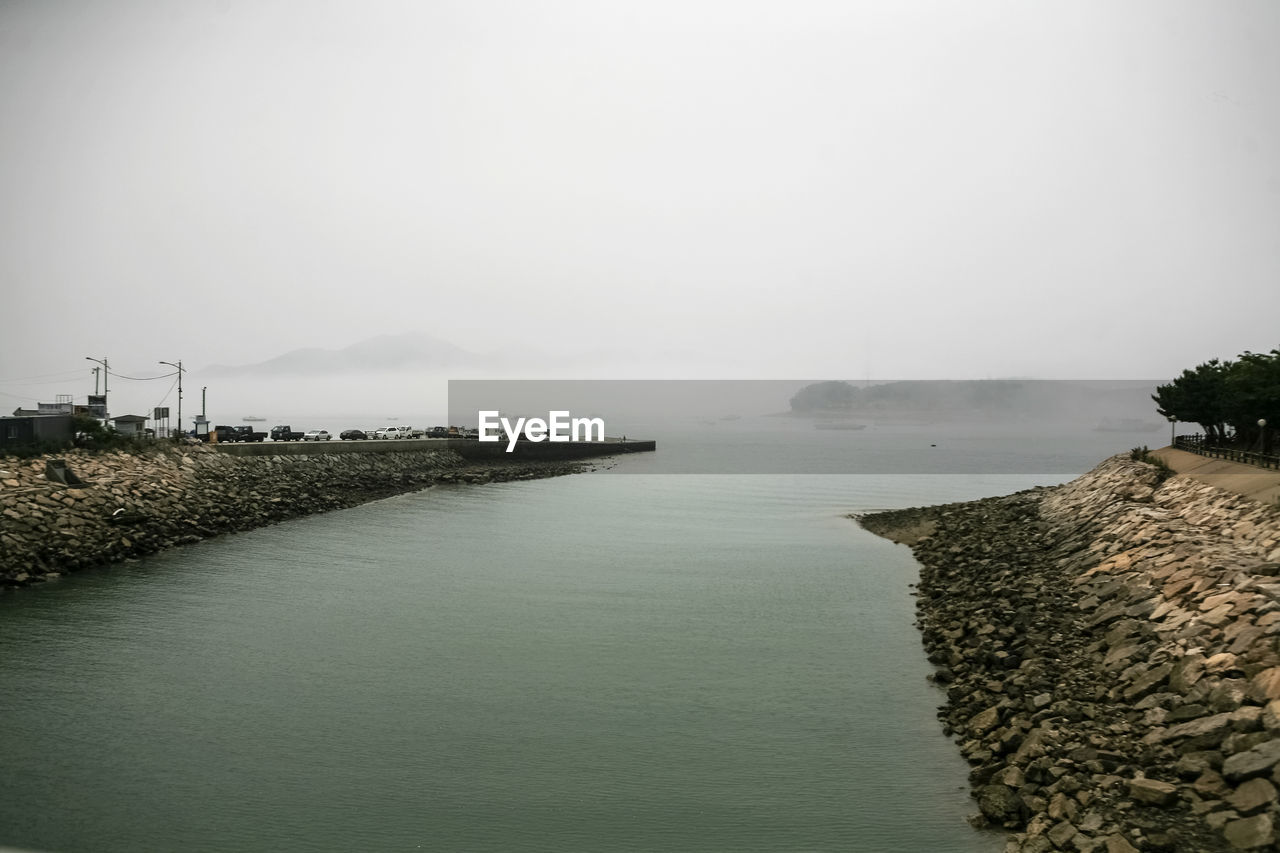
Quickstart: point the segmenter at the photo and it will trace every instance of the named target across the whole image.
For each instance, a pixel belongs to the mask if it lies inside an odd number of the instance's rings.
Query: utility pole
[[[206,404],[207,386],[202,386],[202,397],[201,420],[206,420]]]
[[[178,370],[178,414],[177,418],[179,426],[179,431],[180,435],[186,435],[182,427],[182,400],[183,396],[182,379],[183,369],[181,359],[176,363],[161,361],[157,362],[164,365],[173,366]]]
[[[109,414],[107,410],[107,400],[109,380],[109,366],[105,355],[101,360],[89,357],[84,357],[102,366],[103,388],[103,415],[105,420]],[[96,397],[97,384],[96,382],[97,376],[95,367],[95,395]]]

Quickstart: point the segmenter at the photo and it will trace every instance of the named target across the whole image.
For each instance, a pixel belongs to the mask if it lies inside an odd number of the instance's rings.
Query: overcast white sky
[[[1169,377],[1201,360],[1280,345],[1280,2],[1248,2],[952,2],[759,2],[752,0],[609,2],[249,2],[31,2],[0,2],[0,411],[63,391],[82,397],[93,386],[85,356],[105,357],[123,374],[162,370],[155,361],[183,359],[187,367],[253,363],[302,346],[341,347],[377,334],[422,331],[474,351],[518,348],[570,354],[629,376],[964,378],[1000,377],[1089,378]]]

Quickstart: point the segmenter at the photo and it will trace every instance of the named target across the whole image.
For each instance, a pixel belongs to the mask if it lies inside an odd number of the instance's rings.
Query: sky
[[[184,362],[188,392],[202,386],[240,414],[270,403],[280,386],[204,374],[211,365],[251,365],[303,347],[342,348],[375,336],[420,333],[484,355],[494,376],[653,378],[1167,378],[1203,360],[1280,347],[1280,5],[1272,0],[1001,2],[683,0],[679,2],[323,2],[312,0],[0,2],[0,410],[93,389],[90,358],[110,360],[114,413],[174,401],[162,361]],[[423,378],[402,375],[290,384],[295,394],[414,394]]]

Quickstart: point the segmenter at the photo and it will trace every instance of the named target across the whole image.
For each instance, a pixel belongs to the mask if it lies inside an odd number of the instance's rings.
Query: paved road
[[[1184,474],[1211,485],[1267,503],[1280,502],[1280,471],[1263,469],[1241,463],[1207,457],[1170,447],[1165,447],[1151,452],[1180,474]]]

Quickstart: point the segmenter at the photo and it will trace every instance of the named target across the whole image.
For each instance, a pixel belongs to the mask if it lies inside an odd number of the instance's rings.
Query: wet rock
[[[982,815],[994,824],[1012,827],[1019,825],[1023,817],[1024,803],[1015,791],[1004,785],[989,785],[980,789],[977,794],[977,802]]]
[[[999,722],[999,710],[997,706],[992,706],[980,712],[972,717],[968,723],[968,728],[970,732],[976,735],[983,735],[995,728]]]

